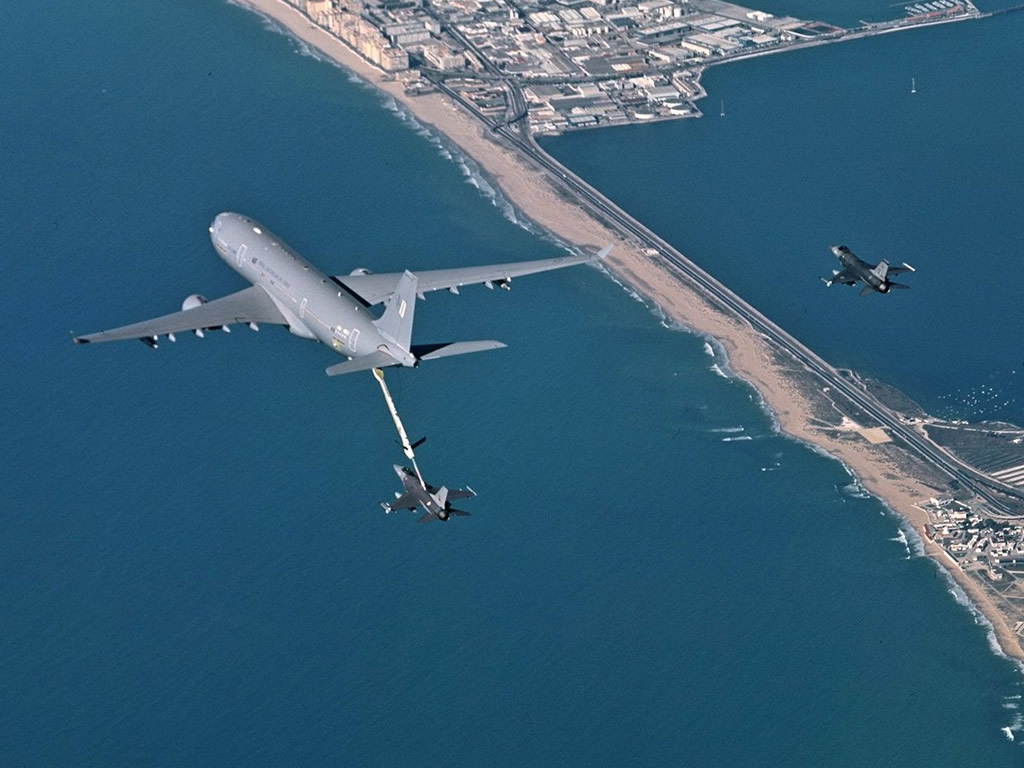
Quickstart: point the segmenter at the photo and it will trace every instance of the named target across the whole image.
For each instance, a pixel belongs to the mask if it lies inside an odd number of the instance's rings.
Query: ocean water
[[[825,2],[810,0],[758,0],[746,3],[747,6],[768,12],[778,16],[790,16],[806,20],[822,21],[849,28],[859,26],[864,22],[874,22],[905,17],[904,5],[913,3],[892,2],[892,0],[829,0]]]
[[[597,270],[584,268],[518,281],[511,293],[473,290],[430,298],[419,308],[416,340],[500,337],[510,349],[395,373],[389,378],[410,431],[431,438],[419,453],[431,480],[476,487],[469,519],[428,527],[376,507],[396,487],[390,465],[402,458],[371,377],[326,378],[332,354],[274,328],[186,338],[153,352],[136,343],[73,347],[70,335],[173,310],[192,291],[215,296],[243,287],[210,248],[205,227],[220,209],[249,212],[319,264],[339,272],[362,266],[383,270],[554,256],[558,246],[518,225],[445,146],[337,68],[314,59],[255,15],[223,2],[129,3],[8,5],[0,34],[1,124],[0,222],[6,235],[5,279],[0,282],[4,501],[0,518],[0,765],[872,765],[895,759],[907,766],[1020,764],[1019,728],[1020,672],[992,650],[989,634],[879,503],[866,497],[838,463],[777,435],[756,397],[704,340],[672,328]]]
[[[854,368],[898,386],[936,415],[967,419],[1000,418],[1024,424],[1024,359],[1018,337],[1024,321],[1020,212],[1024,209],[1024,156],[1015,148],[1024,130],[1024,95],[1017,84],[1024,65],[1024,14],[1017,13],[799,51],[713,68],[704,75],[706,118],[558,137],[541,142],[555,155],[833,363]],[[867,261],[910,262],[918,271],[897,278],[913,288],[886,296],[859,297],[856,289],[836,286],[827,291],[817,279],[839,265],[827,246],[844,242]],[[723,100],[727,117],[718,116]]]

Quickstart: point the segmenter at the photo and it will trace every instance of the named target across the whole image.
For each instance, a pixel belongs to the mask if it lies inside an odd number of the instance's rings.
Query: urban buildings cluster
[[[980,571],[990,582],[1014,581],[1018,571],[1024,574],[1024,527],[1020,519],[1000,520],[975,509],[967,503],[950,498],[940,499],[932,498],[919,506],[928,513],[930,521],[925,530],[926,535],[941,546],[959,567],[966,571]]]
[[[528,118],[533,133],[555,133],[570,129],[700,115],[696,102],[705,95],[699,77],[708,64],[813,40],[837,38],[852,31],[822,23],[777,16],[720,0],[286,0],[386,73],[402,78],[411,92],[431,90],[430,82],[457,80],[457,89],[485,113],[515,119]],[[976,12],[968,0],[941,0],[932,4],[908,6],[903,24]],[[524,99],[508,91],[520,88]]]

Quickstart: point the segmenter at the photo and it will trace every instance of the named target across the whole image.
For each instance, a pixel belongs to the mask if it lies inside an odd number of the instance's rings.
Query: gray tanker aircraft
[[[595,256],[583,255],[496,265],[412,272],[376,274],[360,267],[348,275],[328,276],[317,269],[259,223],[241,214],[225,212],[217,215],[209,229],[214,248],[224,261],[253,285],[210,302],[196,293],[186,298],[181,311],[126,326],[74,338],[76,344],[137,339],[156,349],[161,336],[175,342],[177,333],[191,331],[201,338],[207,330],[230,330],[230,324],[243,323],[257,331],[260,323],[283,325],[295,336],[319,341],[350,359],[325,369],[330,376],[396,365],[415,367],[422,361],[505,347],[505,343],[489,340],[420,345],[411,344],[415,301],[429,291],[445,289],[457,294],[462,286],[476,284],[509,289],[511,278],[600,260],[612,249],[608,245]],[[378,317],[368,308],[384,303],[384,312]]]
[[[899,266],[890,266],[886,259],[875,265],[869,264],[860,259],[846,245],[831,246],[831,250],[843,266],[843,270],[834,270],[831,278],[819,278],[828,286],[838,283],[848,285],[854,285],[861,281],[865,286],[860,292],[861,297],[876,292],[885,294],[894,289],[909,289],[910,286],[888,280],[889,276],[895,276],[903,273],[917,271],[906,262]]]
[[[470,516],[469,512],[453,508],[450,501],[475,497],[476,493],[472,488],[460,489],[449,489],[443,486],[439,489],[424,482],[417,469],[393,465],[395,471],[402,483],[405,492],[401,494],[397,493],[394,501],[381,504],[387,514],[402,509],[414,511],[421,508],[426,514],[417,522],[428,523],[436,520],[447,521],[452,516]]]

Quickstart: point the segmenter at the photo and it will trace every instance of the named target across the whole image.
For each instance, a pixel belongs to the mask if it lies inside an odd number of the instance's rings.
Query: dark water
[[[1024,14],[1015,14],[778,55],[713,69],[706,74],[706,119],[576,134],[542,142],[553,153],[832,362],[853,367],[899,386],[934,413],[955,418],[1002,418],[1024,424],[1024,350],[1019,333],[1024,323],[1021,215],[1024,211],[1024,155],[1018,150],[1024,130],[1024,96],[1017,82],[1024,67]],[[827,246],[844,242],[867,261],[909,262],[919,271],[898,279],[914,287],[898,294],[864,297],[839,285],[827,291],[816,279],[838,265]],[[725,101],[727,118],[718,117],[719,101]],[[917,94],[910,94],[911,77],[916,77]]]
[[[475,290],[430,298],[417,313],[417,341],[501,337],[511,349],[397,373],[390,378],[411,431],[429,434],[422,464],[438,481],[475,486],[474,517],[448,525],[418,526],[410,516],[383,516],[375,504],[394,488],[391,424],[370,376],[328,380],[321,369],[337,358],[278,329],[184,338],[153,353],[137,343],[73,348],[69,335],[174,310],[194,290],[213,297],[243,287],[212,252],[205,227],[220,209],[249,212],[326,269],[390,269],[556,256],[555,246],[513,224],[438,146],[335,68],[308,57],[253,15],[224,3],[7,4],[0,36],[1,124],[0,222],[6,235],[5,279],[1,282],[3,512],[0,516],[0,765],[875,765],[1015,765],[1021,753],[999,730],[1017,723],[1018,672],[991,651],[986,633],[926,559],[909,557],[894,519],[859,493],[839,464],[777,436],[746,385],[716,376],[703,340],[664,328],[652,313],[595,270],[580,269],[519,281],[511,294]]]

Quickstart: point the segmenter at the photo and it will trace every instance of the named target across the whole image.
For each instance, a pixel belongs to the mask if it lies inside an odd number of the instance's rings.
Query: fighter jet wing
[[[156,337],[167,334],[199,329],[217,328],[234,323],[256,323],[287,324],[287,321],[266,292],[258,286],[253,286],[192,308],[122,327],[74,338],[76,344],[133,339],[142,339],[154,347]]]
[[[848,269],[844,269],[835,273],[828,279],[822,278],[827,284],[836,284],[855,285],[860,279],[855,273]]]
[[[450,490],[447,496],[448,500],[455,500],[475,497],[476,493],[470,488],[465,489],[458,489]]]
[[[602,249],[596,256],[580,255],[541,260],[462,268],[421,271],[414,272],[418,279],[417,288],[418,293],[447,289],[457,293],[460,287],[473,284],[506,285],[512,278],[571,266],[604,258],[611,249],[610,245]],[[334,276],[334,279],[369,305],[380,304],[393,294],[403,273],[362,274]]]
[[[411,493],[405,493],[391,502],[386,502],[387,511],[395,511],[403,509],[412,510],[416,510],[419,505],[418,499]]]

